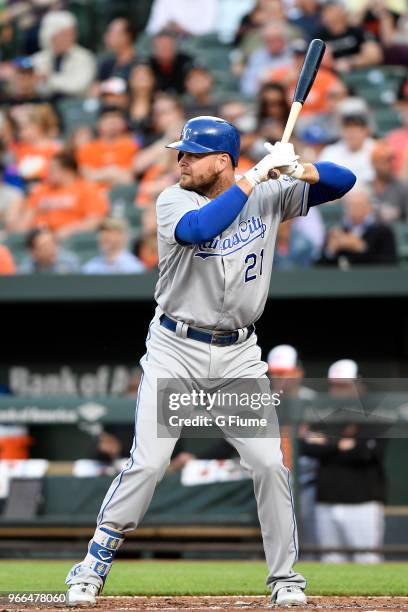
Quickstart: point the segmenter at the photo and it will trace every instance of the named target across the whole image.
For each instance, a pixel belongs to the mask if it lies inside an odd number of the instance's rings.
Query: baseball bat
[[[319,68],[325,51],[326,45],[321,39],[313,39],[309,45],[299,75],[290,111],[281,141],[281,142],[288,143],[290,139],[297,120],[304,104],[315,80]]]

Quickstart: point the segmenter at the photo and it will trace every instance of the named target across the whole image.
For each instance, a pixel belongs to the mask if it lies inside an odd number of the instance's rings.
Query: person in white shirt
[[[146,30],[149,35],[154,35],[165,29],[170,29],[185,34],[185,33],[198,36],[214,32],[217,26],[218,0],[205,0],[205,4],[200,0],[154,0],[147,25]]]
[[[85,274],[139,274],[144,272],[145,268],[141,261],[127,249],[128,235],[128,228],[126,222],[118,218],[105,218],[100,225],[98,239],[100,252],[101,254],[93,258],[82,267]]]
[[[353,98],[349,98],[342,103],[339,110],[341,127],[341,138],[336,143],[327,146],[321,151],[320,159],[331,159],[340,165],[346,163],[348,168],[354,172],[359,182],[370,183],[374,178],[375,173],[372,161],[372,150],[375,142],[371,135],[371,121],[368,108],[365,103],[361,100]]]
[[[46,14],[41,23],[40,34],[40,41],[42,50],[34,54],[31,59],[39,82],[38,89],[42,95],[59,97],[64,96],[84,96],[93,81],[96,73],[96,62],[93,53],[77,44],[77,22],[75,16],[68,11],[53,11]]]
[[[293,52],[289,44],[288,29],[284,22],[271,22],[266,24],[262,31],[263,47],[252,52],[242,75],[240,87],[243,94],[249,98],[253,97],[257,94],[262,83],[272,69],[277,69],[285,66],[289,66],[292,60]]]

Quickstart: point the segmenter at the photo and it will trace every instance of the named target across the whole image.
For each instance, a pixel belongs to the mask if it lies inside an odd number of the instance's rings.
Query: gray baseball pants
[[[123,533],[136,529],[148,508],[157,483],[161,480],[169,463],[176,439],[157,438],[156,407],[156,382],[158,378],[258,378],[266,376],[266,364],[261,361],[261,352],[255,334],[243,342],[229,346],[215,346],[187,338],[180,338],[175,333],[160,326],[159,319],[161,312],[158,308],[151,324],[146,342],[147,351],[141,360],[143,374],[138,393],[135,421],[135,434],[130,459],[126,467],[113,481],[102,504],[98,519],[98,526],[94,538],[97,542],[98,527]],[[242,466],[250,471],[253,481],[265,553],[269,571],[267,582],[273,594],[281,587],[295,584],[304,589],[306,585],[306,580],[292,569],[298,555],[297,531],[289,472],[282,462],[280,440],[277,436],[273,438],[227,438],[240,454]],[[102,587],[103,579],[89,567],[89,553],[84,562],[74,566],[67,578],[67,584],[82,583],[91,583]]]

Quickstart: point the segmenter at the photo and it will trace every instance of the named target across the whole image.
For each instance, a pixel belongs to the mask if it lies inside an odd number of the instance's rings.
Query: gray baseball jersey
[[[93,584],[98,588],[102,587],[124,535],[138,526],[150,504],[157,482],[163,477],[176,442],[175,438],[158,438],[156,420],[158,405],[157,381],[161,378],[182,379],[204,379],[264,378],[267,364],[261,360],[261,351],[255,334],[241,343],[219,346],[179,336],[159,324],[162,310],[177,319],[200,327],[229,330],[247,326],[261,315],[268,293],[275,241],[280,221],[306,213],[308,188],[306,183],[290,179],[264,183],[255,188],[239,216],[222,235],[205,244],[181,247],[175,239],[175,227],[185,213],[207,205],[209,199],[174,185],[161,194],[157,202],[160,273],[155,296],[159,305],[150,327],[146,341],[147,352],[141,360],[143,374],[138,393],[135,421],[135,435],[130,457],[126,466],[113,482],[105,497],[98,518],[98,525],[84,560],[72,568],[66,579],[67,584]],[[288,470],[283,465],[279,437],[265,438],[235,437],[228,440],[239,452],[243,466],[251,471],[269,574],[266,582],[274,594],[282,587],[296,585],[303,589],[306,585],[305,579],[292,569],[297,557],[297,532]],[[233,387],[223,386],[225,393]]]
[[[245,327],[256,321],[263,312],[269,289],[275,243],[280,221],[307,214],[307,200],[309,184],[285,176],[279,179],[267,181],[255,187],[242,211],[232,224],[220,235],[208,242],[199,245],[181,246],[175,238],[175,229],[181,218],[188,212],[204,206],[211,200],[206,197],[184,189],[176,184],[164,190],[157,201],[159,268],[159,278],[154,296],[161,309],[172,317],[198,327],[223,330],[231,330]]]

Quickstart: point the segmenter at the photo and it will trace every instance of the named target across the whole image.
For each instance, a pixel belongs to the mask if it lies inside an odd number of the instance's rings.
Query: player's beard
[[[223,191],[224,189],[220,188],[220,184],[222,181],[221,173],[216,173],[212,167],[207,172],[198,174],[197,176],[193,177],[189,174],[182,175],[180,179],[180,186],[185,189],[193,191],[211,197],[216,197],[213,195]]]

